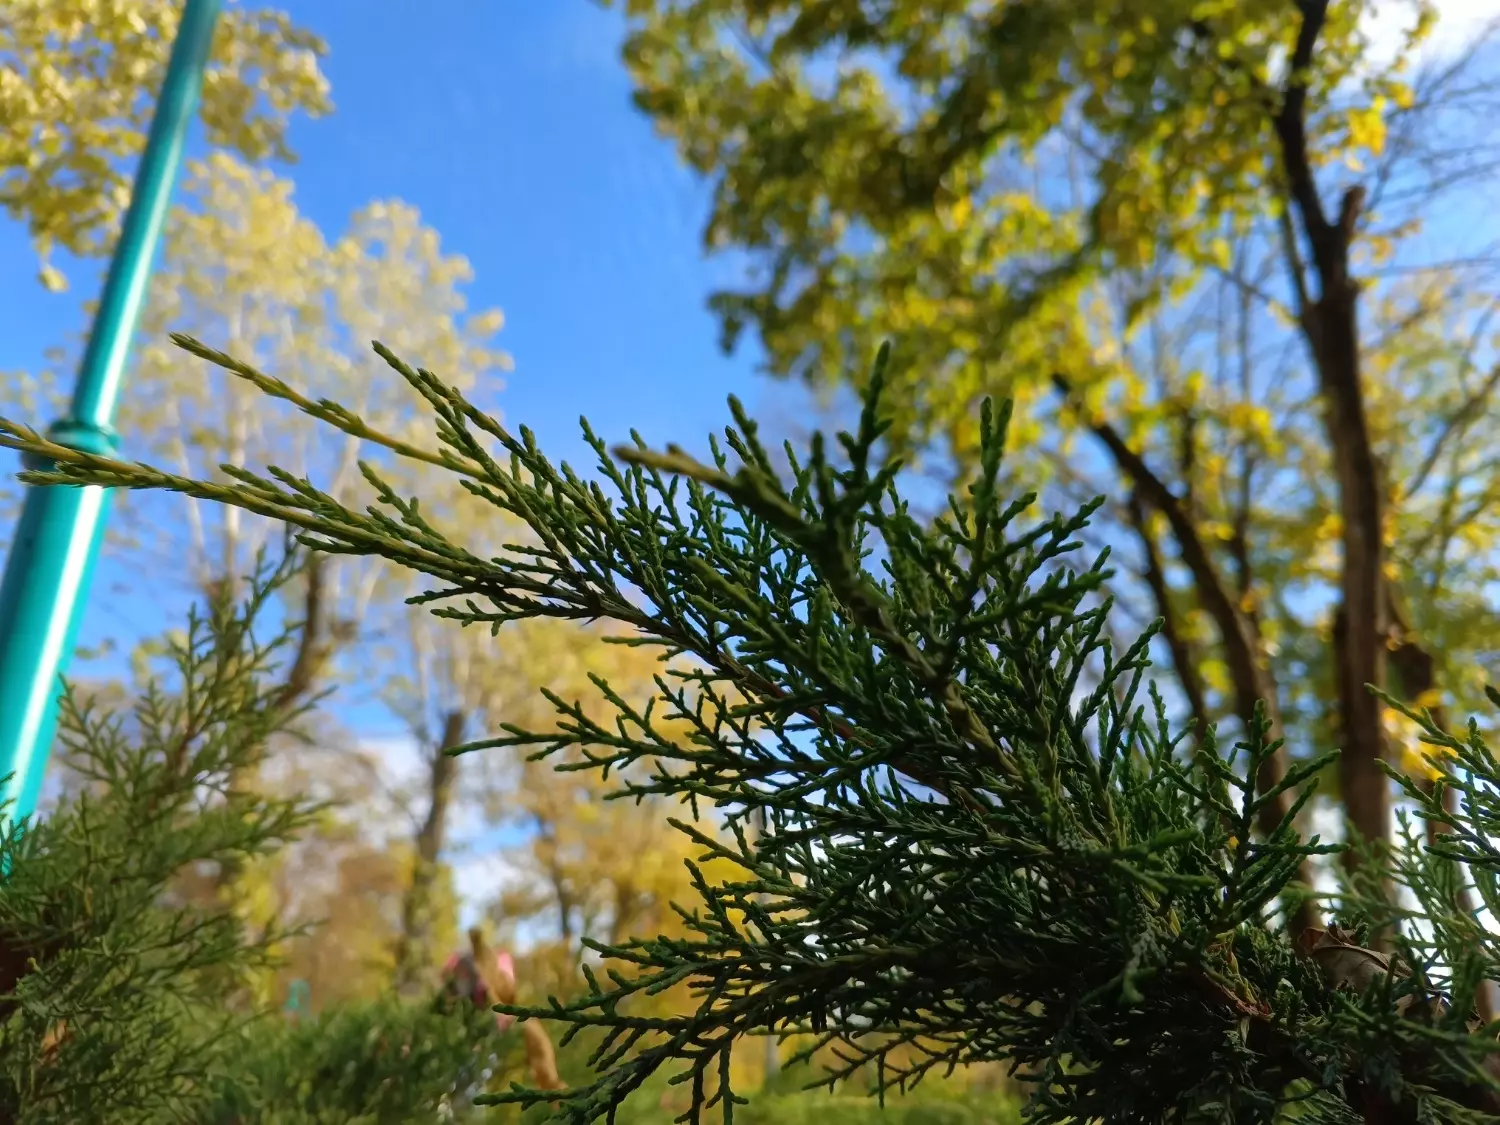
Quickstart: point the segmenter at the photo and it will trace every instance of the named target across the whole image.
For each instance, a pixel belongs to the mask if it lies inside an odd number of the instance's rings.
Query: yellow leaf
[[[1351,111],[1348,116],[1349,142],[1355,148],[1364,149],[1377,156],[1382,153],[1386,137],[1386,127],[1383,115],[1385,101],[1384,97],[1375,97],[1368,107]]]
[[[1422,751],[1435,748],[1407,744],[1402,746],[1401,757],[1402,771],[1411,777],[1432,780],[1441,775],[1442,771],[1434,762],[1429,754]]]
[[[57,268],[48,263],[42,263],[38,275],[40,283],[50,292],[57,293],[65,292],[68,287],[67,279]]]

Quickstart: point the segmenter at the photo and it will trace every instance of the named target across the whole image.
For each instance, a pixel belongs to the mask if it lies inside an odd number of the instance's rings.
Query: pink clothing
[[[454,953],[443,966],[443,976],[457,992],[479,1007],[490,1007],[500,999],[490,996],[488,988],[482,976],[477,971],[470,953]],[[510,985],[510,990],[513,996],[516,981],[514,959],[508,952],[497,952],[495,956],[495,969]],[[496,1013],[497,1030],[504,1032],[515,1023],[515,1016]]]

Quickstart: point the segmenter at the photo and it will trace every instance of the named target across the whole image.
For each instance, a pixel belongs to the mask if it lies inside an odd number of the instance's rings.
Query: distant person
[[[517,986],[514,959],[508,952],[490,950],[482,929],[476,926],[468,931],[470,951],[452,954],[443,967],[443,986],[445,994],[456,999],[469,1001],[477,1007],[492,1007],[495,1003],[514,1004]],[[554,1049],[543,1027],[534,1019],[520,1024],[528,1063],[535,1085],[545,1090],[561,1090],[566,1088],[558,1073]],[[499,1032],[505,1032],[516,1022],[515,1017],[496,1012],[496,1027]]]

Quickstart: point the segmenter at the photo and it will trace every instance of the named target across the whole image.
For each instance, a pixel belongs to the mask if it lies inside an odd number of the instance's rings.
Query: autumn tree
[[[965,474],[975,467],[978,398],[992,392],[1015,398],[1020,440],[1037,453],[1016,471],[1072,494],[1108,494],[1104,538],[1133,555],[1136,582],[1120,588],[1166,621],[1160,645],[1199,727],[1228,715],[1245,728],[1257,699],[1300,754],[1333,733],[1343,747],[1335,785],[1359,834],[1384,840],[1391,825],[1382,706],[1364,685],[1389,685],[1407,700],[1474,708],[1489,649],[1469,631],[1494,540],[1488,528],[1497,479],[1476,435],[1494,410],[1493,262],[1439,220],[1468,211],[1461,189],[1493,165],[1494,85],[1476,65],[1484,34],[1422,53],[1440,28],[1434,3],[1077,0],[1059,3],[629,0],[626,57],[640,106],[715,191],[705,244],[750,253],[747,286],[712,296],[728,348],[753,329],[772,372],[826,387],[859,383],[880,340],[897,342],[892,391],[898,440]],[[1266,764],[1268,790],[1287,767],[1284,755]]]
[[[295,472],[327,468],[334,491],[353,498],[365,486],[357,467],[362,448],[356,439],[327,440],[289,410],[281,417],[253,417],[243,382],[198,359],[186,362],[167,340],[169,330],[191,330],[206,340],[282,366],[298,387],[314,397],[339,396],[374,424],[399,430],[413,412],[412,396],[372,389],[364,340],[391,333],[431,349],[464,386],[510,363],[490,342],[502,322],[497,310],[468,313],[462,288],[472,277],[466,260],[443,252],[438,237],[411,207],[395,201],[374,203],[356,213],[341,238],[330,239],[297,209],[292,182],[220,153],[190,165],[166,234],[161,264],[153,276],[128,395],[121,402],[119,427],[131,443],[188,471],[219,473],[267,456]],[[243,571],[244,560],[277,531],[275,522],[222,515],[199,504],[186,505],[186,543],[178,519],[146,519],[158,533],[140,544],[148,559],[187,554],[198,589]],[[307,571],[302,608],[310,623],[308,649],[291,671],[291,691],[306,692],[318,678],[318,665],[368,610],[379,583],[378,568],[314,564]]]
[[[298,210],[292,182],[222,151],[188,164],[150,288],[118,423],[128,448],[168,461],[183,471],[216,474],[268,458],[296,472],[325,471],[335,492],[352,500],[371,496],[357,464],[361,457],[381,457],[350,436],[332,440],[290,406],[279,418],[250,410],[255,391],[213,364],[181,355],[167,340],[168,330],[189,327],[206,339],[280,367],[307,395],[340,398],[374,425],[399,432],[414,416],[415,396],[370,378],[369,338],[390,335],[430,352],[460,384],[472,388],[509,367],[509,357],[492,344],[503,319],[497,310],[469,311],[464,290],[473,275],[467,260],[446,250],[415,209],[398,201],[375,202],[357,211],[339,237],[330,237]],[[349,822],[350,809],[277,862],[309,871],[306,853],[324,845],[338,860],[323,898],[290,887],[285,872],[228,870],[203,881],[202,894],[227,893],[234,880],[237,907],[262,923],[282,911],[306,919],[319,910],[330,925],[327,951],[351,958],[350,970],[337,988],[319,987],[320,999],[362,990],[383,961],[386,975],[399,924],[376,924],[402,898],[411,840],[372,841]],[[357,560],[313,558],[284,592],[287,619],[300,622],[297,653],[284,665],[286,703],[306,702],[340,681],[340,662],[362,657],[377,666],[378,629],[398,624],[405,581]],[[242,516],[192,502],[177,507],[125,503],[116,512],[112,541],[136,576],[172,574],[174,579],[150,584],[153,597],[203,596],[237,580],[255,554],[283,533],[276,521]],[[282,759],[323,759],[303,765],[327,778],[339,767],[351,771],[354,791],[367,779],[352,734],[323,718],[312,745],[278,744],[278,769]],[[313,973],[322,955],[303,942],[294,957]],[[69,353],[61,354],[51,380],[58,384]],[[379,679],[362,687],[377,699],[383,688]]]
[[[252,931],[268,928],[290,931],[276,946],[276,963],[253,981],[256,1003],[273,1008],[285,1002],[296,989],[306,988],[305,1011],[312,1016],[348,1004],[369,1002],[390,992],[409,867],[410,841],[393,818],[400,814],[387,761],[336,720],[337,693],[304,720],[296,742],[283,742],[256,776],[256,791],[270,798],[299,794],[327,803],[324,813],[277,853],[241,870],[229,890],[235,910]],[[220,882],[216,873],[207,873],[198,897],[209,897]]]
[[[693,843],[671,827],[670,819],[690,814],[675,802],[658,799],[629,802],[610,799],[611,786],[583,766],[607,744],[571,743],[566,715],[559,715],[550,700],[561,700],[594,723],[605,722],[617,698],[639,709],[663,704],[662,670],[651,649],[610,642],[611,631],[576,622],[539,620],[515,623],[498,634],[509,660],[525,667],[527,674],[510,676],[510,688],[474,740],[472,755],[489,764],[495,781],[488,789],[487,818],[498,827],[512,829],[521,841],[499,853],[507,877],[490,905],[491,916],[504,932],[527,937],[530,949],[523,961],[531,992],[568,994],[583,984],[577,968],[595,943],[615,944],[631,936],[681,933],[682,924],[671,904],[693,893],[687,861],[694,856]],[[551,725],[571,745],[554,760],[534,760],[514,746],[492,744],[505,728],[537,730]],[[662,737],[691,737],[685,726],[663,723]],[[724,874],[717,864],[705,867],[709,879]]]
[[[403,989],[431,988],[434,970],[452,951],[457,928],[452,918],[452,870],[448,863],[457,819],[476,807],[474,778],[466,788],[459,787],[461,760],[451,753],[479,732],[519,684],[534,685],[525,655],[513,649],[513,639],[478,631],[452,632],[434,620],[420,599],[415,604],[391,603],[393,645],[400,671],[389,679],[384,690],[392,709],[403,718],[418,753],[418,774],[408,851],[409,861],[401,893],[400,922],[395,944],[395,979]],[[473,498],[465,495],[432,496],[424,519],[453,528],[476,514]],[[423,585],[412,582],[406,593],[418,600],[425,591]]]
[[[109,251],[128,202],[132,161],[141,152],[182,10],[176,0],[130,0],[106,4],[93,0],[8,0],[0,20],[0,144],[0,202],[9,216],[27,226],[40,260],[42,281],[51,289],[65,288],[65,278],[49,259],[54,248],[73,255],[98,256]],[[202,88],[200,115],[212,145],[256,163],[267,158],[290,159],[286,129],[295,112],[321,115],[331,109],[328,83],[320,68],[326,45],[277,9],[229,5],[221,17]]]
[[[371,204],[354,215],[344,235],[331,241],[296,208],[292,183],[218,153],[188,169],[181,206],[174,212],[143,320],[131,395],[122,403],[120,427],[134,442],[186,470],[217,473],[265,456],[294,471],[324,466],[336,493],[354,498],[366,488],[358,469],[360,443],[351,437],[331,443],[288,411],[282,418],[258,417],[248,408],[244,383],[199,360],[184,365],[166,339],[167,329],[192,324],[204,337],[254,356],[278,357],[301,389],[315,396],[341,397],[373,424],[401,429],[413,411],[410,395],[380,395],[361,356],[362,340],[390,332],[432,349],[465,386],[510,362],[489,340],[501,324],[498,311],[467,313],[462,287],[472,276],[466,260],[443,252],[438,237],[411,207],[395,201]],[[385,593],[379,568],[313,559],[289,611],[307,622],[285,686],[290,697],[305,697],[333,681],[335,657],[362,641],[357,625]],[[189,503],[186,509],[187,543],[178,532],[140,543],[145,552],[187,553],[199,588],[207,588],[241,571],[244,558],[277,531],[274,521],[242,519]],[[181,528],[181,521],[147,518],[156,528]]]

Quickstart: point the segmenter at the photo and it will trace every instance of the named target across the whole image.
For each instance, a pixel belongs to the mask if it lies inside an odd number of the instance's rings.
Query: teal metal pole
[[[56,726],[61,674],[71,653],[110,504],[107,489],[64,487],[29,487],[0,585],[0,825],[29,817],[35,809]],[[198,97],[221,5],[220,0],[186,0],[163,86],[81,366],[69,414],[51,427],[47,436],[58,444],[101,455],[113,455],[117,447],[112,422],[131,342],[147,292],[151,271]],[[48,467],[27,459],[29,470]]]

